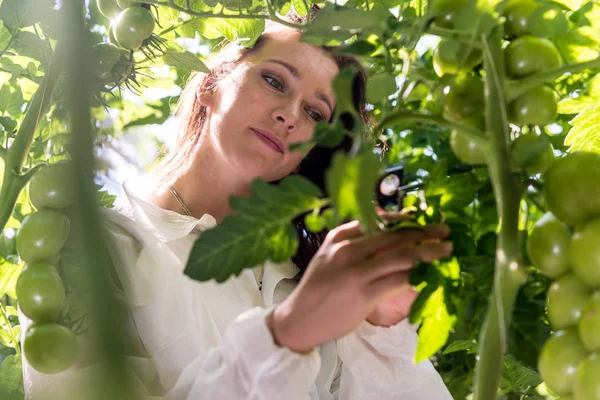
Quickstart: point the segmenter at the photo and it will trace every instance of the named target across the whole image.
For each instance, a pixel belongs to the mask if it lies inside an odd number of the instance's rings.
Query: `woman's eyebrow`
[[[299,79],[303,78],[299,71],[296,67],[284,61],[275,59],[268,59],[267,62],[271,62],[276,63],[286,68],[295,78]],[[332,103],[326,95],[321,91],[317,91],[315,94],[317,98],[326,103],[330,110],[331,115],[333,112],[333,107]]]

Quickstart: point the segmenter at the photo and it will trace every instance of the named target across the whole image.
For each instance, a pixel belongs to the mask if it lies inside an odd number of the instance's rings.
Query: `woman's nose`
[[[298,108],[293,105],[289,104],[290,105],[278,107],[274,109],[272,114],[273,118],[277,125],[284,125],[286,130],[291,131],[296,129],[298,125],[299,121],[299,113]]]

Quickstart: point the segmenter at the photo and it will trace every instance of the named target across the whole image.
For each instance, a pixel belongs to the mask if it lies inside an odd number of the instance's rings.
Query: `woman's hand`
[[[276,307],[272,315],[270,325],[275,341],[297,352],[308,352],[316,346],[346,335],[368,317],[379,311],[388,310],[394,303],[393,299],[409,288],[408,279],[410,271],[417,262],[430,262],[435,259],[449,256],[452,250],[451,242],[439,242],[449,234],[449,228],[444,225],[436,225],[420,228],[408,228],[393,232],[379,232],[370,236],[365,235],[357,220],[338,227],[329,232],[321,246],[311,261],[300,283],[288,298]],[[384,311],[387,319],[399,310],[392,306],[393,312]]]

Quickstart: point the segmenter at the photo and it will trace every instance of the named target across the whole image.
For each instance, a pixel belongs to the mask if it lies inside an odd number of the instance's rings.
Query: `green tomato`
[[[568,329],[555,332],[547,341],[542,348],[538,361],[538,369],[540,374],[550,389],[560,396],[571,394],[578,365],[587,357],[587,352],[574,329]]]
[[[539,7],[530,15],[528,23],[531,34],[538,37],[556,38],[568,33],[570,29],[570,24],[568,19],[562,10],[553,4],[544,4]]]
[[[441,77],[446,74],[454,74],[465,73],[471,70],[481,62],[481,52],[476,49],[471,49],[464,45],[458,42],[450,40],[442,40],[434,52],[433,57],[433,66],[437,75]]]
[[[595,217],[600,215],[600,155],[594,153],[577,152],[569,154],[563,158],[555,160],[550,168],[544,175],[544,193],[549,210],[561,220],[570,225],[576,226]]]
[[[540,272],[549,277],[555,279],[565,274],[570,271],[569,252],[571,240],[571,236],[566,225],[556,218],[552,213],[548,212],[537,221],[535,226],[528,238],[527,245],[527,250],[529,258],[533,264]]]
[[[72,204],[74,196],[74,191],[73,180],[71,179],[72,171],[72,167],[71,163],[62,161],[45,167],[36,172],[29,183],[29,196],[32,203],[37,209],[51,208],[52,209],[64,209]]]
[[[574,234],[571,245],[571,261],[573,270],[575,274],[589,285],[593,287],[600,287],[600,218],[596,218],[590,222],[585,224],[583,228]]]
[[[536,1],[530,0],[511,0],[504,9],[503,15],[506,19],[504,26],[505,34],[509,36],[521,36],[530,33],[529,28],[529,18],[539,5]]]
[[[368,80],[368,84],[366,93],[367,101],[372,104],[379,103],[384,99],[392,95],[397,91],[397,87],[396,83],[395,78],[392,74],[386,73],[381,73],[375,75]]]
[[[505,53],[506,70],[509,75],[514,78],[518,78],[545,71],[562,65],[562,59],[555,45],[547,39],[530,36],[521,36],[510,43],[504,51]]]
[[[35,370],[45,374],[55,374],[64,371],[74,364],[77,359],[79,352],[79,344],[76,335],[69,328],[56,324],[43,324],[35,325],[30,326],[26,333],[23,346],[25,355],[28,362]]]
[[[545,85],[542,85],[531,90],[516,99],[510,104],[509,113],[509,119],[517,125],[535,125],[542,126],[546,125],[554,120],[558,109],[556,96],[553,89]]]
[[[325,227],[325,221],[321,215],[317,214],[310,213],[305,216],[304,221],[306,228],[310,231],[314,233],[317,233],[322,231]]]
[[[121,12],[117,18],[114,25],[114,34],[116,39],[120,46],[126,49],[134,50],[140,47],[147,38],[151,35],[155,25],[154,18],[150,10],[140,7],[130,7]]]
[[[97,7],[101,14],[108,18],[112,18],[119,14],[122,10],[118,5],[116,0],[97,0]]]
[[[578,366],[573,389],[574,393],[574,400],[600,400],[600,355],[596,353],[590,355]]]
[[[579,336],[586,349],[591,352],[600,351],[600,292],[597,291],[591,296],[583,310],[582,313],[578,328]]]
[[[465,137],[455,130],[452,130],[450,138],[450,145],[454,153],[459,160],[467,164],[474,165],[480,165],[486,163],[485,153],[478,144]],[[478,128],[483,125],[481,118],[469,118],[462,121],[467,125],[473,126]]]
[[[466,4],[467,0],[437,0],[432,3],[431,8],[432,13],[436,16],[435,21],[436,25],[448,29],[454,28],[454,23],[456,15],[460,12],[461,8]]]
[[[17,234],[17,250],[22,260],[30,264],[35,262],[44,261],[56,256],[61,250],[65,244],[69,235],[70,225],[69,221],[65,215],[60,212],[53,210],[41,210],[25,217]]]
[[[451,119],[460,120],[465,118],[483,114],[485,103],[483,82],[479,76],[469,76],[464,79],[456,81],[449,89],[444,99],[443,107],[444,115]]]
[[[53,322],[58,318],[63,308],[65,300],[65,289],[62,281],[56,269],[50,265],[46,264],[31,264],[26,270],[22,272],[17,281],[16,286],[16,292],[20,308],[24,314],[36,323]]]
[[[94,46],[93,63],[95,70],[96,75],[103,78],[110,77],[111,71],[114,66],[118,61],[120,57],[120,52],[119,48],[115,45],[111,43],[99,43]]]
[[[527,174],[532,175],[545,172],[549,169],[554,159],[554,150],[548,138],[545,134],[540,135],[532,134],[526,134],[518,137],[511,145],[511,153],[512,159],[516,167],[525,171]]]
[[[552,326],[555,329],[563,329],[576,326],[579,323],[583,310],[592,294],[592,290],[585,284],[572,274],[567,274],[556,280],[550,287],[548,292],[547,305],[548,316]]]

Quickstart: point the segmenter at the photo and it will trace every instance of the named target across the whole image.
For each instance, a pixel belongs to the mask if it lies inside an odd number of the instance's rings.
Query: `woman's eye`
[[[264,75],[263,77],[265,81],[267,81],[268,84],[278,90],[282,90],[283,88],[283,84],[280,80],[273,77],[272,76]]]
[[[311,118],[317,122],[323,120],[323,116],[318,112],[316,112],[312,110],[308,110],[308,114],[309,114]]]

